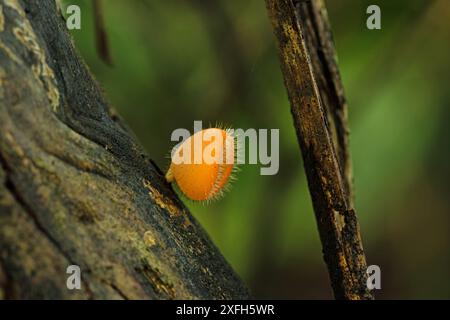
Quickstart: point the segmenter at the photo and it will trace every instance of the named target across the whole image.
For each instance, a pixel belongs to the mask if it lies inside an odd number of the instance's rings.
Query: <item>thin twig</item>
[[[95,28],[96,42],[96,46],[98,54],[102,61],[111,66],[113,65],[112,57],[111,56],[107,33],[105,27],[103,16],[103,9],[101,0],[93,0],[94,22]]]

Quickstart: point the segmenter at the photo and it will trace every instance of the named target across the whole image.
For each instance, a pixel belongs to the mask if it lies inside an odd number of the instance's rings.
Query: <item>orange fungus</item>
[[[226,187],[231,177],[235,163],[235,143],[233,135],[225,130],[217,128],[210,128],[199,131],[184,141],[176,148],[172,154],[170,167],[166,175],[167,182],[175,182],[184,195],[193,200],[198,201],[205,201],[215,199],[221,195]]]

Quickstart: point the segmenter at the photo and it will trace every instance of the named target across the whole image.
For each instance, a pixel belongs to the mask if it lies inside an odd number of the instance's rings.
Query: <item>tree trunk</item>
[[[357,219],[353,204],[351,166],[348,144],[347,108],[335,56],[335,52],[325,6],[322,0],[266,0],[267,7],[279,48],[282,71],[290,102],[298,139],[302,153],[307,178],[323,249],[324,259],[327,265],[334,294],[337,299],[372,299],[373,297],[367,286],[367,267]]]
[[[248,298],[250,293],[164,179],[162,174],[137,143],[130,132],[105,101],[100,89],[75,51],[66,29],[65,22],[54,0],[0,0],[0,268],[0,298],[32,298],[147,299]],[[68,290],[66,268],[70,265],[80,265],[82,282],[81,290]],[[158,119],[148,119],[150,125]]]

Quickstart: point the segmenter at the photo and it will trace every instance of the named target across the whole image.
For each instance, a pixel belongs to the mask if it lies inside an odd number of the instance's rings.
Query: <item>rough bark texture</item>
[[[75,52],[65,27],[65,23],[53,0],[0,0],[0,269],[0,298],[89,298],[93,299],[120,298],[136,299],[209,298],[249,298],[248,291],[201,228],[165,181],[163,176],[137,143],[130,132],[113,113],[87,69]],[[73,264],[80,265],[82,273],[82,289],[71,291],[66,288],[66,267]],[[148,119],[150,125],[158,119]]]
[[[304,164],[323,248],[324,259],[327,265],[334,294],[337,299],[372,299],[373,295],[367,288],[366,262],[359,230],[359,226],[353,204],[351,185],[351,169],[348,142],[347,108],[336,62],[335,53],[325,7],[322,0],[304,1],[282,0],[266,0],[267,8],[279,46],[282,71],[289,97],[296,130],[303,157]]]

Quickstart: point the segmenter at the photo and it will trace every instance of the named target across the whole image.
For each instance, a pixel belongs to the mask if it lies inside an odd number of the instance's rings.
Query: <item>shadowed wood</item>
[[[351,185],[351,164],[348,149],[348,135],[347,108],[336,62],[335,53],[325,7],[322,0],[305,1],[279,0],[265,0],[279,48],[282,73],[289,97],[294,123],[304,162],[304,165],[323,249],[324,259],[327,265],[334,294],[337,299],[372,299],[373,295],[368,289],[366,284],[367,276],[366,272],[367,266],[361,240],[359,226],[353,204]]]

